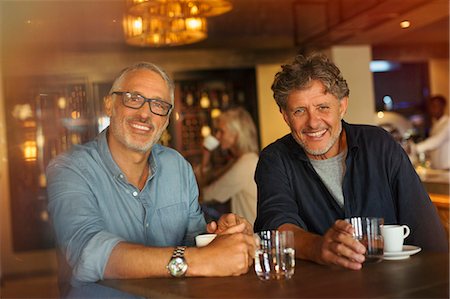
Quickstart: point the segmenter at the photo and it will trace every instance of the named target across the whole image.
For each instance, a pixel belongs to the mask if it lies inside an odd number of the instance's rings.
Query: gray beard
[[[339,139],[340,136],[342,131],[342,123],[339,123],[339,129],[338,134],[335,135],[337,136],[332,136],[332,137],[329,142],[324,149],[313,150],[308,148],[301,140],[297,140],[297,141],[306,152],[311,155],[316,156],[321,156],[326,154]]]

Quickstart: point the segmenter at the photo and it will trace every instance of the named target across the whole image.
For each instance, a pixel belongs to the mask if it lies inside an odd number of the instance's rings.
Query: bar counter
[[[292,279],[284,281],[260,281],[252,268],[247,274],[237,277],[209,278],[184,278],[180,279],[168,278],[156,278],[129,280],[107,280],[100,282],[100,284],[132,294],[149,298],[374,298],[449,298],[449,256],[445,253],[432,253],[423,251],[404,260],[387,260],[374,264],[365,264],[362,270],[355,271],[324,266],[301,260],[296,260],[296,271]]]

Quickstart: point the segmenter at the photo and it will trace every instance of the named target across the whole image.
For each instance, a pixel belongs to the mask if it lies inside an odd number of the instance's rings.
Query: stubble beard
[[[151,150],[154,145],[159,141],[161,136],[168,125],[168,121],[166,121],[165,125],[161,126],[158,131],[154,131],[155,127],[154,125],[150,123],[153,132],[148,133],[153,134],[153,138],[149,141],[143,144],[142,143],[138,143],[134,141],[132,135],[126,133],[126,126],[128,122],[135,119],[135,117],[125,117],[127,118],[122,118],[117,121],[111,122],[111,132],[115,138],[127,148],[134,151],[138,152],[145,153]],[[112,116],[114,116],[114,110]]]
[[[342,131],[342,125],[339,121],[339,129],[337,133],[337,134],[331,136],[329,141],[325,147],[321,149],[317,149],[315,150],[308,147],[306,143],[305,143],[299,138],[295,138],[296,140],[300,145],[309,155],[316,156],[322,156],[326,154],[333,146],[336,142],[338,142],[340,135]]]

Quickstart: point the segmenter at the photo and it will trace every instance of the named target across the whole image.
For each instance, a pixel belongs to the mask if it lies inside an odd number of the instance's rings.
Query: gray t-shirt
[[[316,172],[317,172],[327,188],[341,208],[344,206],[344,198],[342,189],[342,185],[345,171],[345,158],[347,154],[347,150],[344,150],[336,156],[325,160],[316,160],[310,159],[311,162]]]

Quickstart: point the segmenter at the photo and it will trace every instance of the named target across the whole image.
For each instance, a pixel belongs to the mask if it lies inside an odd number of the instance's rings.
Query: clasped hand
[[[209,267],[208,276],[219,276],[240,275],[247,272],[252,264],[256,248],[251,224],[246,219],[234,214],[225,214],[216,222],[212,222],[207,225],[207,229],[208,233],[216,233],[218,236],[209,244],[205,247],[199,249],[205,253],[205,262]]]
[[[362,264],[365,260],[364,254],[366,250],[364,246],[357,240],[353,238],[353,228],[351,224],[343,220],[337,220],[329,230],[325,234],[322,238],[322,241],[320,245],[320,254],[319,261],[324,264],[333,264],[350,269],[357,270],[362,268]]]

